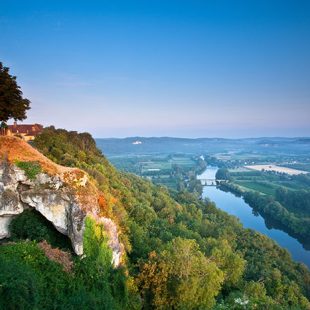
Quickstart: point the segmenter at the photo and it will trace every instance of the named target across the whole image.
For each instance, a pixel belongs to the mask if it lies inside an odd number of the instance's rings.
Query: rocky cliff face
[[[62,167],[51,162],[41,154],[39,154],[26,143],[15,138],[11,138],[11,148],[4,146],[9,144],[1,142],[8,142],[1,136],[0,139],[0,240],[9,236],[9,224],[13,218],[28,208],[34,208],[53,224],[58,231],[70,238],[75,253],[79,255],[83,255],[83,237],[85,218],[88,215],[95,219],[98,223],[103,225],[109,238],[109,244],[113,253],[113,262],[115,266],[119,266],[124,249],[122,245],[119,241],[117,227],[112,220],[99,216],[98,196],[98,192],[94,185],[89,182],[87,175],[82,170]],[[32,152],[29,156],[32,160],[36,160],[41,164],[43,171],[31,179],[26,175],[25,171],[17,166],[13,161],[18,159],[18,154],[14,154],[14,160],[12,160],[11,149],[16,143],[15,152],[17,146]]]
[[[58,231],[68,236],[71,240],[74,251],[79,255],[83,254],[83,239],[84,221],[86,213],[75,197],[73,190],[62,181],[61,177],[57,176],[52,177],[42,172],[33,180],[28,179],[24,171],[16,166],[5,161],[0,164],[0,237],[4,238],[9,236],[8,225],[13,217],[21,213],[28,208],[34,208],[53,224]]]

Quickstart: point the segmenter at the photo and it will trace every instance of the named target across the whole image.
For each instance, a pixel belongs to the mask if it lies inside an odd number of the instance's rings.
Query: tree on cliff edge
[[[20,88],[17,84],[15,76],[10,75],[9,68],[3,66],[2,62],[0,62],[0,117],[1,127],[5,127],[7,121],[12,118],[16,121],[17,120],[22,120],[26,119],[26,111],[30,109],[30,102],[27,98],[23,98],[23,94]]]

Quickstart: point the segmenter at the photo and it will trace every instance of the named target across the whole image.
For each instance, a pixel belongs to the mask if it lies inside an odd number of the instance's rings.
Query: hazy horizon
[[[205,138],[210,139],[240,139],[263,138],[310,138],[310,133],[307,135],[302,135],[286,134],[280,135],[282,134],[274,135],[270,134],[265,135],[257,133],[256,135],[212,135],[208,134],[204,135],[190,135],[185,133],[184,135],[173,134],[171,135],[145,135],[141,134],[123,135],[114,135],[116,134],[97,136],[99,135],[94,134],[95,130],[77,129],[77,126],[71,128],[60,124],[58,126],[54,124],[50,124],[46,123],[47,124],[42,124],[46,127],[51,126],[55,126],[56,128],[65,129],[70,131],[87,132],[91,133],[95,139],[115,139],[138,138],[180,138],[197,139],[201,139]],[[31,123],[28,116],[28,119],[22,122],[16,122],[19,124],[23,124]],[[13,122],[11,121],[7,123],[12,126]],[[36,124],[36,121],[32,122]]]
[[[3,43],[0,49],[0,61],[11,69],[24,93],[32,102],[26,123],[35,122],[78,131],[86,131],[99,138],[135,136],[213,137],[230,138],[272,136],[299,137],[310,136],[310,1],[220,1],[137,1],[93,1],[91,6],[87,1],[48,1],[40,2],[32,0],[25,2],[14,0],[0,2],[0,27]]]
[[[310,136],[294,136],[290,137],[286,136],[267,136],[247,137],[239,137],[233,138],[212,136],[208,137],[185,137],[179,136],[181,137],[175,136],[125,136],[123,137],[94,137],[94,139],[136,139],[134,138],[151,139],[155,138],[158,139],[163,139],[167,138],[176,139],[188,139],[192,140],[205,139],[225,139],[230,140],[251,139],[302,139],[304,138],[309,140]]]

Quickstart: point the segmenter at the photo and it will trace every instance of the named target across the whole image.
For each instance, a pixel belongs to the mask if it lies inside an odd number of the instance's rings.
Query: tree
[[[224,168],[221,168],[216,172],[216,176],[215,176],[217,180],[230,180],[231,178],[230,174],[228,170],[229,169]]]
[[[2,122],[2,128],[8,120],[12,118],[15,120],[24,120],[26,117],[26,111],[30,109],[30,100],[23,98],[23,94],[20,88],[17,84],[15,76],[10,75],[9,68],[3,66],[2,62],[0,62],[0,122]]]
[[[223,272],[217,267],[216,263],[205,257],[194,240],[177,238],[168,243],[167,248],[158,254],[152,251],[149,256],[149,260],[141,266],[141,272],[139,276],[139,283],[143,292],[143,298],[148,301],[157,309],[209,309],[213,307],[215,303],[215,298],[220,291],[224,278]]]
[[[208,240],[209,246],[213,247],[212,248],[211,253],[212,262],[213,260],[217,265],[224,273],[225,285],[228,287],[232,287],[237,285],[243,274],[245,267],[246,262],[238,253],[234,252],[226,239],[220,240],[209,238]]]

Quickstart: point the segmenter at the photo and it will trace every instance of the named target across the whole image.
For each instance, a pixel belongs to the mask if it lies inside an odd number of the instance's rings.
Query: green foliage
[[[0,277],[0,309],[6,309],[10,310],[19,309],[36,309],[38,305],[38,300],[40,294],[38,284],[38,280],[36,275],[29,266],[25,266],[15,261],[9,261],[0,256],[0,264],[1,268]]]
[[[158,255],[154,252],[151,253],[148,262],[141,266],[141,273],[139,277],[139,282],[144,295],[151,296],[151,304],[157,309],[198,309],[196,308],[210,309],[215,303],[214,297],[219,293],[224,277],[223,273],[214,262],[206,258],[200,250],[198,245],[195,241],[177,238],[167,244],[166,248]]]
[[[0,309],[74,309],[93,309],[97,310],[106,309],[125,309],[128,302],[126,284],[126,277],[123,269],[113,270],[111,267],[98,265],[99,260],[93,257],[87,257],[81,260],[77,258],[73,274],[64,271],[61,265],[49,260],[38,246],[33,242],[20,242],[7,244],[0,246]]]
[[[219,168],[217,171],[215,176],[217,180],[230,180],[231,178],[230,174],[228,170],[229,169],[223,168]]]
[[[84,238],[84,248],[86,257],[81,260],[77,258],[74,267],[74,274],[70,275],[64,272],[59,264],[53,263],[50,272],[48,267],[51,263],[35,245],[35,243],[19,243],[0,246],[0,264],[3,259],[7,261],[7,265],[1,264],[8,272],[4,272],[0,278],[0,288],[3,288],[4,301],[14,299],[20,289],[22,294],[15,300],[26,309],[39,309],[47,307],[47,309],[88,309],[124,309],[134,296],[128,297],[125,272],[122,268],[114,270],[111,264],[112,256],[111,250],[107,244],[107,238],[102,227],[95,224],[93,220],[87,217]],[[35,211],[27,210],[12,221],[10,228],[13,240],[24,239],[29,239],[37,241],[46,240],[55,246],[70,247],[68,239],[56,231],[48,221]],[[59,294],[56,299],[51,301],[53,294]],[[12,309],[16,309],[16,303],[12,303]],[[0,300],[2,291],[0,289]],[[31,296],[38,296],[37,299]]]
[[[224,273],[225,279],[225,285],[230,289],[237,286],[239,281],[240,281],[245,269],[245,265],[246,261],[242,257],[241,253],[237,253],[237,252],[233,250],[226,239],[220,241],[216,239],[210,238],[209,237],[207,245],[209,249],[208,251],[211,257],[213,262],[214,260]]]
[[[83,242],[84,252],[87,258],[91,258],[93,262],[95,260],[97,265],[101,268],[110,268],[112,260],[112,250],[108,247],[107,243],[108,239],[105,232],[103,225],[99,225],[95,223],[95,221],[88,217],[87,217],[85,221],[85,229],[83,237]]]
[[[0,301],[12,300],[12,309],[43,309],[41,308],[52,309],[62,306],[67,294],[70,290],[71,286],[71,276],[63,271],[62,266],[49,260],[34,242],[23,242],[19,243],[13,243],[0,246],[1,273],[0,280]],[[20,288],[21,297],[17,297]],[[6,303],[6,308],[10,305]]]
[[[103,306],[107,309],[119,309],[126,308],[126,305],[130,302],[126,282],[125,270],[121,268],[114,269],[112,265],[112,252],[107,243],[108,240],[102,225],[96,224],[94,220],[87,216],[85,224],[85,230],[83,238],[84,253],[86,257],[77,263],[75,272],[77,277],[80,278],[87,283],[91,290],[91,294],[95,297],[95,309],[99,308]]]
[[[304,217],[305,216],[306,216],[310,217],[310,191],[308,190],[296,190],[294,191],[281,187],[279,188],[278,188],[275,195],[275,199],[278,201],[290,211]]]
[[[26,175],[30,180],[34,180],[36,178],[37,174],[41,173],[42,169],[39,163],[35,161],[26,162],[20,161],[15,162],[16,166],[23,170],[25,170],[24,171]]]
[[[110,158],[112,164],[122,171],[133,173],[137,175],[145,177],[151,180],[154,184],[158,184],[166,186],[171,189],[178,190],[182,190],[186,189],[192,192],[202,193],[202,189],[201,182],[196,179],[196,175],[203,172],[206,167],[206,163],[202,158],[188,154],[173,154],[134,155],[135,154],[129,156],[126,151],[122,156],[114,156]]]
[[[167,188],[155,185],[134,175],[122,173],[115,170],[96,148],[95,142],[89,135],[58,130],[50,126],[33,143],[42,152],[58,163],[75,165],[87,171],[93,178],[105,197],[114,197],[109,205],[112,211],[113,219],[117,222],[121,232],[120,237],[128,253],[127,262],[129,277],[125,277],[124,270],[114,271],[111,267],[111,259],[104,234],[101,228],[88,219],[84,239],[85,250],[88,254],[85,258],[75,264],[75,275],[88,289],[92,293],[87,293],[80,288],[80,294],[89,302],[90,294],[96,308],[100,304],[125,308],[124,304],[130,305],[134,308],[140,308],[140,299],[144,308],[157,306],[166,309],[189,309],[193,307],[200,309],[210,308],[216,302],[216,306],[227,307],[221,309],[240,309],[239,300],[248,300],[249,305],[256,304],[276,305],[278,309],[307,309],[309,304],[304,296],[309,297],[310,277],[309,271],[301,265],[293,262],[287,252],[279,247],[271,240],[252,231],[243,229],[237,219],[217,209],[212,202],[199,200],[196,196],[185,191],[169,192]],[[131,290],[126,282],[133,278],[139,283],[139,291],[131,284]],[[249,283],[264,281],[264,288]],[[258,292],[266,292],[258,302]],[[275,269],[279,270],[281,276],[277,278]],[[253,286],[252,290],[246,290],[249,284]],[[198,270],[198,265],[203,266]]]
[[[238,235],[237,244],[237,249],[244,254],[243,255],[247,263],[244,275],[244,279],[248,281],[264,281],[267,294],[269,296],[281,303],[286,304],[288,299],[280,294],[279,288],[283,289],[292,286],[299,286],[298,291],[296,295],[300,301],[303,295],[308,296],[310,295],[309,285],[310,281],[310,273],[306,266],[294,263],[286,250],[278,247],[273,241],[265,236],[250,230],[244,230]]]
[[[23,98],[23,94],[21,90],[16,81],[16,77],[11,75],[9,72],[9,68],[3,66],[2,62],[0,62],[0,121],[3,121],[5,123],[12,118],[16,120],[24,120],[26,117],[26,111],[30,109],[30,100]]]
[[[96,148],[96,144],[90,134],[86,133],[78,133],[74,131],[69,132],[63,129],[56,129],[52,126],[45,129],[39,136],[37,136],[34,142],[34,146],[38,148],[42,153],[57,163],[73,167],[83,167],[94,164],[97,162],[101,162],[108,163],[102,156],[100,151]]]
[[[277,187],[273,185],[272,186],[269,182],[251,181],[236,181],[236,185],[237,184],[248,189],[261,192],[262,193],[268,195],[274,195]]]
[[[11,239],[14,240],[27,239],[37,241],[41,241],[45,240],[53,246],[58,247],[65,249],[71,249],[71,244],[68,238],[56,230],[54,226],[44,217],[40,213],[35,210],[25,210],[25,211],[13,219],[10,224],[9,229],[11,235]]]

